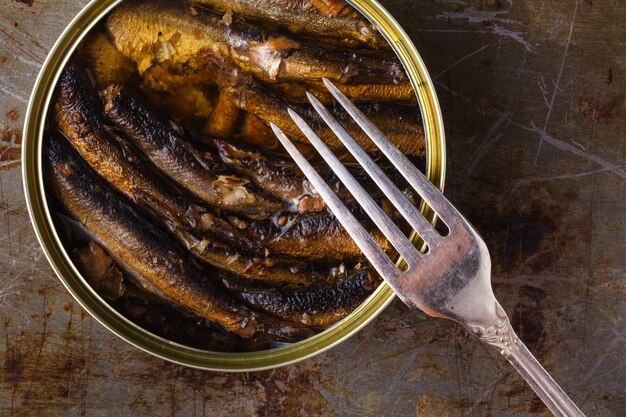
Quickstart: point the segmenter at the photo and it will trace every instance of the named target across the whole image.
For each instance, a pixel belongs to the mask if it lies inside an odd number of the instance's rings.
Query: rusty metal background
[[[481,0],[451,0],[429,1],[389,0],[382,2],[409,32],[434,77],[445,115],[449,158],[447,194],[484,235],[493,256],[496,294],[512,317],[517,332],[589,416],[626,416],[626,152],[625,115],[626,3],[620,0]],[[500,357],[472,340],[457,326],[410,312],[398,301],[357,336],[315,359],[274,371],[232,375],[198,371],[171,364],[141,352],[106,331],[75,304],[48,267],[29,224],[21,187],[19,153],[23,116],[35,76],[54,40],[85,2],[81,0],[0,0],[0,205],[0,416],[463,416],[543,416],[549,413]]]

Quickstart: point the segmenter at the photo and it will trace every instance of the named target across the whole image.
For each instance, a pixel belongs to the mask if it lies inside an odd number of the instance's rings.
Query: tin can
[[[25,123],[22,147],[22,169],[25,193],[30,217],[39,241],[48,260],[61,281],[73,296],[94,318],[111,331],[129,343],[151,354],[179,364],[209,370],[237,372],[269,369],[301,361],[327,350],[352,336],[378,315],[394,298],[393,292],[386,283],[381,284],[367,300],[348,316],[325,331],[300,342],[268,350],[240,353],[220,353],[193,348],[160,337],[134,324],[112,308],[90,287],[72,263],[58,236],[52,221],[44,190],[42,166],[42,144],[46,118],[54,88],[63,68],[84,36],[122,0],[93,0],[72,21],[52,48],[38,76],[30,100]],[[435,185],[443,190],[445,171],[445,140],[441,112],[432,81],[416,49],[405,32],[387,11],[376,0],[348,0],[349,3],[375,24],[394,49],[405,69],[416,92],[423,120],[426,142],[426,174]],[[433,212],[426,207],[420,207],[429,221],[435,221]]]

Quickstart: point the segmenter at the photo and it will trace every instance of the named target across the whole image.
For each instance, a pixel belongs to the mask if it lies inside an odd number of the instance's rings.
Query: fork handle
[[[509,338],[507,343],[501,343],[501,338],[499,341],[489,340],[484,340],[497,348],[500,352],[512,365],[546,405],[553,414],[558,417],[573,417],[580,416],[584,417],[583,413],[554,380],[516,335],[510,327],[507,333]]]
[[[554,380],[522,342],[519,340],[514,349],[503,349],[500,351],[541,399],[555,416],[560,417],[585,416],[582,412]]]

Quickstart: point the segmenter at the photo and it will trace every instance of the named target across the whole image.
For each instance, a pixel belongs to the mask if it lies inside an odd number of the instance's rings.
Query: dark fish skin
[[[71,253],[71,257],[76,267],[94,290],[127,318],[144,328],[160,336],[176,342],[208,350],[233,351],[239,349],[242,339],[212,323],[207,323],[195,317],[174,309],[168,304],[135,286],[128,280],[114,262],[95,241],[91,240],[86,244]]]
[[[191,70],[202,70],[206,65],[207,60],[221,62],[252,74],[259,80],[268,83],[295,82],[323,86],[320,78],[324,77],[340,85],[353,85],[347,93],[358,97],[361,93],[373,100],[392,100],[409,101],[414,100],[415,94],[402,66],[394,56],[386,53],[382,56],[348,51],[333,51],[312,46],[281,36],[274,36],[255,27],[239,22],[228,24],[218,17],[204,13],[192,13],[186,5],[172,2],[145,2],[125,2],[112,12],[107,22],[107,28],[113,42],[121,53],[136,61],[140,75],[154,64],[168,60],[174,64],[183,64]]]
[[[294,205],[299,213],[318,212],[324,209],[325,205],[324,201],[314,190],[300,169],[290,157],[268,150],[263,147],[240,143],[206,135],[194,135],[194,140],[209,145],[226,165],[240,174],[250,179],[266,192],[284,202]],[[322,164],[313,162],[315,166],[319,164],[318,171],[325,181],[343,202],[351,202],[355,199],[334,173]],[[347,164],[346,167],[372,197],[379,201],[384,197],[381,191],[366,172],[357,164]],[[389,166],[383,168],[388,177],[405,192],[411,189],[400,174]]]
[[[380,280],[371,270],[360,270],[352,273],[348,276],[328,284],[292,290],[244,286],[234,283],[227,278],[222,280],[226,287],[234,291],[238,297],[256,309],[272,315],[283,320],[318,328],[324,328],[343,318],[349,314],[374,291]]]
[[[211,207],[238,213],[257,219],[267,218],[282,207],[281,203],[267,196],[247,180],[236,176],[219,161],[208,159],[183,138],[181,132],[170,122],[122,86],[111,85],[101,93],[105,102],[104,111],[108,117],[158,168],[179,185]]]
[[[281,155],[263,149],[257,146],[239,144],[214,137],[204,137],[201,142],[211,145],[223,162],[235,171],[251,180],[267,193],[289,205],[294,207],[296,211],[301,213],[321,211],[325,206],[323,199],[312,190],[306,178],[292,160]]]
[[[190,249],[196,250],[196,255],[216,266],[238,256],[208,237],[205,231],[239,249],[253,253],[263,254],[263,248],[269,249],[272,255],[284,255],[302,258],[311,254],[316,259],[343,260],[363,257],[358,248],[332,215],[326,213],[322,216],[305,216],[297,221],[285,219],[287,227],[281,227],[270,221],[253,221],[243,230],[233,227],[226,221],[191,204],[173,188],[168,191],[168,182],[162,180],[153,174],[146,175],[146,167],[141,165],[133,149],[120,147],[125,141],[112,138],[110,130],[105,129],[96,107],[96,102],[84,71],[77,67],[69,67],[62,75],[57,93],[56,112],[57,122],[72,144],[95,171],[121,192],[162,222],[177,220],[183,227],[172,224],[169,228]],[[253,261],[242,256],[237,263],[230,264],[230,270],[248,277],[264,265],[264,261]],[[296,279],[295,285],[310,283],[314,278],[285,273],[272,276]],[[209,252],[210,248],[221,249],[219,253]],[[193,232],[189,235],[185,229],[189,229]],[[205,237],[207,242],[201,244]]]
[[[295,258],[302,258],[315,261],[365,260],[361,251],[333,214],[326,210],[319,213],[311,213],[304,216],[297,214],[285,214],[280,216],[272,221],[252,222],[242,231],[249,239],[266,247],[273,253],[277,253]],[[378,245],[386,251],[391,251],[391,247],[380,231],[368,221],[362,213],[357,213],[358,217],[363,220],[364,225]]]
[[[317,268],[307,263],[300,261],[289,261],[271,256],[268,251],[266,256],[257,256],[243,253],[240,249],[206,237],[199,238],[182,230],[177,230],[175,233],[179,242],[195,256],[202,261],[228,272],[246,281],[281,287],[299,287],[325,281],[329,278]]]
[[[312,333],[307,327],[288,324],[248,309],[232,298],[220,284],[210,279],[210,272],[189,261],[175,244],[162,232],[143,218],[141,214],[125,200],[93,175],[86,175],[87,168],[72,148],[60,138],[51,137],[44,152],[44,159],[47,171],[48,188],[70,215],[94,235],[99,243],[107,252],[143,289],[185,311],[218,324],[244,338],[256,338],[266,333],[276,340],[293,341],[307,337]]]
[[[317,39],[323,42],[342,46],[358,48],[364,47],[377,49],[388,48],[388,44],[376,28],[353,8],[338,0],[194,0],[196,4],[207,6],[218,13],[226,13],[230,10],[234,17],[243,17],[248,21],[261,24],[265,23],[274,27],[305,38]]]
[[[254,256],[265,253],[263,249],[256,245],[241,232],[225,221],[209,213],[203,213],[201,227],[192,227],[188,224],[184,225],[155,213],[162,213],[161,207],[152,200],[143,199],[140,205],[151,210],[153,219],[170,231],[173,236],[195,256],[213,266],[224,269],[245,279],[278,285],[300,286],[323,280],[325,277],[313,271],[308,271],[300,265],[295,270],[293,265],[284,265],[279,260],[263,256]],[[88,158],[98,158],[97,173],[105,180],[109,180],[108,174],[112,168],[121,167],[127,172],[133,173],[126,182],[115,187],[126,195],[133,196],[134,187],[140,188],[148,185],[162,192],[158,195],[184,202],[188,199],[176,195],[176,191],[168,188],[167,182],[152,183],[143,176],[149,167],[138,165],[139,157],[134,150],[127,146],[121,138],[116,142],[106,143],[106,139],[113,141],[111,137],[100,137],[98,144],[108,152],[87,155]],[[200,210],[190,203],[186,203],[197,211]],[[194,211],[188,210],[186,214],[193,216]],[[212,236],[229,243],[226,244],[216,240]],[[136,181],[137,177],[145,181]],[[182,220],[187,220],[185,215]]]
[[[95,93],[84,70],[76,66],[70,66],[63,71],[59,80],[54,107],[57,126],[87,163],[112,186],[154,217],[170,223],[168,228],[173,229],[183,227],[199,233],[208,232],[219,238],[248,250],[258,250],[258,248],[236,229],[203,208],[191,203],[167,182],[154,173],[150,174],[141,158],[106,126],[97,103]]]

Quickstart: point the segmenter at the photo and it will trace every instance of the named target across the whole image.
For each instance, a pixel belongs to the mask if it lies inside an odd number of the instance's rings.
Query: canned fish
[[[137,325],[109,305],[87,282],[78,270],[63,245],[52,218],[52,212],[45,193],[42,147],[47,115],[55,86],[67,62],[80,43],[94,27],[100,23],[122,0],[94,0],[72,21],[51,50],[36,81],[26,117],[22,153],[24,185],[30,216],[40,243],[50,263],[61,281],[74,297],[93,317],[118,336],[141,349],[161,358],[185,365],[209,370],[232,371],[248,371],[274,368],[306,359],[326,350],[352,336],[385,308],[393,298],[393,293],[384,282],[359,306],[349,315],[329,328],[302,341],[253,352],[226,353],[195,348],[157,335]],[[434,87],[422,60],[407,35],[385,9],[373,0],[351,0],[350,4],[372,22],[397,55],[417,96],[422,117],[426,146],[426,173],[433,183],[442,189],[445,170],[445,148],[442,118]],[[375,42],[378,35],[369,33],[364,26],[361,39],[347,40],[338,35],[343,41],[361,43]],[[232,19],[232,10],[228,7],[223,19]],[[427,217],[434,222],[434,214],[422,207]],[[279,27],[281,22],[273,22]]]

